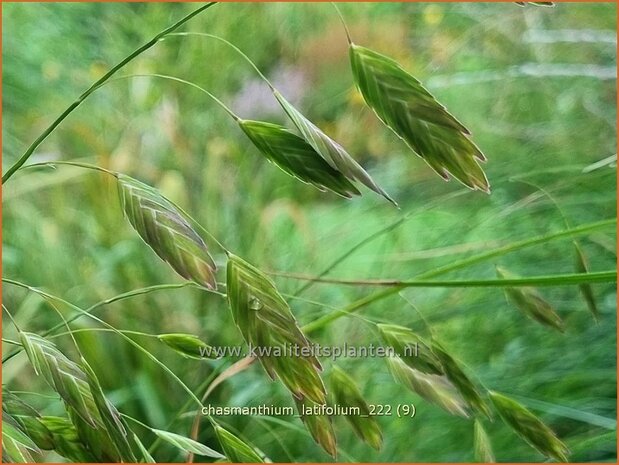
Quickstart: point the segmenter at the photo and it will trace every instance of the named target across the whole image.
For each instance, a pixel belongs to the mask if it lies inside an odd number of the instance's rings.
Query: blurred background
[[[611,3],[566,3],[552,8],[520,7],[512,3],[379,3],[340,4],[355,42],[393,57],[424,84],[467,127],[489,160],[484,166],[492,187],[492,195],[468,191],[455,181],[445,183],[376,118],[353,87],[344,32],[332,5],[313,3],[270,3],[266,4],[220,4],[195,17],[180,30],[219,34],[238,45],[302,112],[343,145],[400,204],[400,211],[364,188],[363,197],[348,201],[300,183],[264,160],[230,118],[205,95],[186,85],[152,77],[113,80],[95,93],[42,144],[30,161],[79,160],[123,172],[154,186],[183,207],[227,247],[264,270],[315,275],[356,244],[389,225],[395,225],[339,262],[328,276],[347,279],[407,278],[480,252],[566,228],[557,206],[534,185],[550,191],[572,226],[616,217],[616,5]],[[573,461],[616,461],[616,288],[600,284],[593,287],[602,316],[596,325],[576,287],[543,288],[542,292],[567,322],[565,334],[543,328],[506,303],[501,289],[410,289],[361,310],[364,318],[407,325],[425,335],[431,330],[486,387],[511,395],[543,418],[570,446]],[[19,171],[3,188],[3,275],[41,288],[83,307],[136,288],[180,281],[173,271],[156,257],[124,220],[113,185],[103,176],[67,166],[53,169]],[[9,3],[3,5],[3,163],[4,172],[64,108],[117,61],[198,5],[159,3]],[[369,403],[416,403],[415,419],[379,418],[385,440],[380,453],[359,441],[343,418],[335,419],[340,461],[472,461],[472,422],[451,416],[393,382],[383,359],[341,359],[337,364],[355,378]],[[208,38],[175,36],[164,39],[117,75],[162,73],[191,81],[211,91],[243,117],[288,124],[285,116],[251,67],[223,43]],[[194,412],[185,392],[157,367],[114,334],[84,331],[77,339],[118,409],[155,427],[188,435]],[[103,307],[96,313],[118,328],[154,333],[185,332],[197,334],[213,346],[243,343],[223,298],[187,288],[148,294]],[[273,461],[331,461],[295,418],[224,417],[222,422],[264,451]],[[497,264],[523,276],[574,273],[573,246],[568,238],[529,248],[446,275],[445,279],[493,279]],[[294,405],[288,393],[256,365],[219,386],[208,402],[214,405]],[[318,283],[289,303],[302,325],[371,293],[372,288]],[[39,298],[7,284],[3,286],[3,302],[27,331],[42,332],[60,322],[54,311]],[[154,341],[142,342],[196,391],[235,360],[187,361]],[[312,335],[320,344],[377,344],[377,333],[360,319],[347,317]],[[595,272],[616,268],[616,239],[613,225],[578,239]],[[544,460],[498,420],[486,425],[499,461]],[[21,354],[3,365],[3,382],[13,389],[51,394]],[[46,414],[62,414],[60,401],[26,394],[23,398]],[[159,462],[185,459],[178,451],[161,444],[154,452]],[[281,292],[291,295],[304,283],[285,277],[274,277]],[[210,427],[203,426],[199,440],[218,449]],[[75,355],[67,336],[54,339],[69,355]],[[15,339],[15,329],[5,321],[3,337]],[[226,257],[210,242],[216,261],[223,265]],[[90,321],[79,319],[75,328],[97,327]],[[148,446],[154,439],[138,430]],[[15,349],[3,343],[4,354]]]

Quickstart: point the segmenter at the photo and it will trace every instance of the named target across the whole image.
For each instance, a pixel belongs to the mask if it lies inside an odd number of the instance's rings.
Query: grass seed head
[[[326,415],[313,414],[307,415],[303,414],[309,408],[316,404],[307,398],[299,399],[295,397],[294,400],[301,418],[307,429],[315,441],[330,455],[335,459],[337,456],[337,441],[331,418]]]
[[[241,128],[260,152],[270,161],[275,164],[285,172],[303,182],[311,184],[322,191],[328,190],[346,198],[361,195],[358,190],[345,175],[331,166],[303,139],[282,126],[265,122],[246,120],[238,120]]]
[[[517,308],[527,316],[544,325],[551,327],[560,331],[564,331],[564,324],[561,318],[556,312],[549,302],[545,300],[535,288],[527,287],[520,287],[518,288],[506,288],[505,292],[508,299]],[[517,276],[502,268],[497,267],[497,277],[504,279],[518,278]]]
[[[446,376],[457,389],[472,410],[475,410],[491,419],[491,414],[490,410],[485,402],[476,386],[465,373],[457,361],[437,342],[433,340],[432,345],[432,349],[441,361]]]
[[[443,178],[448,180],[450,174],[469,188],[489,192],[489,183],[478,161],[485,161],[485,157],[476,145],[468,137],[469,131],[458,121],[423,87],[421,83],[407,72],[394,60],[367,48],[351,44],[349,52],[354,79],[359,90],[367,103],[384,123],[406,142],[409,147]]]
[[[332,168],[343,174],[348,180],[360,182],[392,203],[397,206],[396,202],[381,188],[377,184],[363,168],[352,157],[343,147],[328,136],[301,113],[291,104],[276,90],[274,90],[274,95],[284,110],[290,118],[305,140]]]
[[[486,463],[492,463],[496,462],[494,454],[490,440],[480,420],[476,419],[474,423],[474,457],[477,462]]]
[[[55,452],[73,462],[80,463],[96,463],[97,459],[82,441],[74,424],[67,418],[51,416],[44,416],[40,418],[42,422],[51,433],[53,438]]]
[[[227,297],[234,321],[247,343],[255,348],[261,363],[271,378],[279,377],[282,382],[296,398],[306,398],[323,405],[326,401],[326,392],[319,374],[321,366],[317,359],[311,353],[311,345],[299,327],[287,303],[279,293],[272,280],[258,269],[240,258],[231,254],[227,266]],[[299,355],[290,352],[291,347],[298,348]],[[307,352],[306,357],[300,352]]]
[[[552,430],[537,417],[523,406],[514,400],[504,395],[490,391],[489,396],[493,404],[503,421],[528,443],[544,455],[558,461],[567,462],[568,450],[564,443],[556,436]]]
[[[203,360],[206,358],[217,358],[214,354],[214,352],[210,346],[194,335],[178,333],[170,333],[166,334],[161,334],[157,336],[160,341],[184,357],[199,360]]]
[[[231,463],[261,463],[265,462],[262,456],[251,446],[236,436],[219,425],[215,425],[214,428],[218,439],[226,457]]]
[[[178,208],[155,189],[128,176],[118,173],[117,180],[120,201],[126,217],[140,236],[162,260],[166,261],[179,275],[186,279],[191,280],[210,289],[216,289],[216,283],[215,276],[216,266],[208,252],[207,247],[204,241],[191,226],[191,221]]]
[[[599,319],[599,312],[591,284],[580,284],[579,289],[586,303],[589,310],[596,321]],[[580,247],[577,242],[574,242],[575,254],[575,268],[578,273],[589,273],[589,266],[588,261],[583,251]]]
[[[365,442],[378,451],[382,446],[382,434],[379,426],[374,417],[370,415],[370,409],[359,389],[351,377],[338,367],[334,367],[330,377],[332,391],[336,404],[359,409],[359,414],[346,415],[346,418],[351,425],[356,434]]]
[[[409,366],[414,369],[424,373],[442,375],[444,372],[441,361],[436,355],[428,344],[419,336],[407,327],[390,324],[378,324],[377,326],[381,336],[387,345],[393,348],[397,356]]]
[[[390,370],[395,380],[428,401],[437,405],[451,414],[468,418],[469,414],[467,408],[467,404],[458,391],[451,383],[446,376],[442,376],[423,373],[410,367],[398,357],[388,357],[387,361]]]

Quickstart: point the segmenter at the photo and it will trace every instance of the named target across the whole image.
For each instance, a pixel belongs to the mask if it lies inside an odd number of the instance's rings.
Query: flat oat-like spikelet
[[[153,250],[159,257],[165,261],[181,276],[186,279],[191,280],[210,289],[216,289],[215,273],[216,266],[208,252],[205,242],[190,225],[190,221],[178,208],[155,189],[139,181],[123,174],[116,175],[121,204],[128,220],[141,237]]]
[[[458,391],[445,376],[434,375],[423,373],[408,366],[403,360],[398,357],[388,357],[387,361],[390,370],[395,380],[428,401],[437,405],[451,414],[468,418],[469,416],[466,403]]]
[[[370,415],[370,408],[361,393],[355,382],[351,377],[338,367],[334,367],[331,374],[331,384],[332,390],[336,404],[346,407],[359,408],[359,414],[346,415],[346,418],[351,425],[356,434],[365,442],[378,451],[382,446],[382,434],[379,426],[374,417]]]
[[[485,157],[479,149],[469,138],[469,131],[446,110],[423,86],[420,82],[407,72],[393,59],[371,50],[351,43],[349,51],[353,74],[356,85],[367,103],[384,123],[406,142],[408,146],[442,177],[447,180],[452,176],[470,188],[489,192],[489,183],[478,161],[485,161]]]
[[[261,363],[271,378],[278,377],[297,399],[307,398],[319,404],[326,403],[326,392],[319,373],[321,366],[317,358],[312,355],[310,343],[299,327],[287,303],[279,293],[271,279],[255,267],[238,257],[230,254],[227,266],[227,296],[234,320],[245,340],[254,350]],[[307,356],[302,356],[301,351],[311,353]],[[295,347],[295,353],[291,353],[290,347]]]
[[[282,96],[277,90],[273,90],[273,94],[308,144],[334,169],[341,173],[347,178],[351,180],[357,180],[392,203],[397,206],[396,202],[381,188],[377,184],[363,168],[360,164],[356,162],[348,152],[338,143],[328,136],[319,128],[310,121]]]
[[[239,120],[238,124],[256,147],[266,158],[290,175],[306,183],[311,184],[322,191],[328,190],[346,198],[361,195],[356,187],[348,180],[346,176],[326,162],[306,141],[282,126],[266,122],[247,120]]]
[[[230,432],[219,425],[215,424],[214,427],[217,437],[221,445],[225,455],[228,460],[233,463],[263,463],[265,461],[254,448]]]
[[[555,460],[563,462],[567,461],[568,450],[566,446],[554,433],[551,429],[536,416],[516,401],[504,395],[490,391],[489,396],[493,404],[503,421],[509,426],[528,443],[544,455]]]
[[[331,418],[328,415],[311,413],[306,415],[305,412],[312,409],[315,404],[306,398],[302,399],[294,398],[297,409],[304,424],[314,440],[328,453],[335,458],[337,455],[337,441]]]

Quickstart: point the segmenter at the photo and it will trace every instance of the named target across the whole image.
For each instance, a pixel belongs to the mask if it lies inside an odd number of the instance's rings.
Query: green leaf
[[[307,429],[315,441],[329,454],[335,459],[337,455],[337,442],[331,418],[327,415],[315,414],[305,414],[309,411],[317,404],[308,399],[300,399],[294,398],[295,403],[301,419]]]
[[[389,324],[378,324],[377,327],[383,340],[395,351],[395,354],[409,366],[414,369],[424,373],[442,375],[444,371],[440,360],[433,352],[430,346],[420,337],[407,327]]]
[[[43,376],[47,383],[57,392],[67,405],[71,407],[84,422],[95,428],[101,425],[101,421],[85,375],[81,368],[59,351],[53,343],[35,334],[26,332],[20,332],[20,339],[27,355],[36,373]]]
[[[279,377],[285,386],[298,398],[306,397],[319,404],[324,404],[326,400],[325,388],[318,373],[321,368],[319,361],[311,353],[313,348],[299,327],[287,303],[279,293],[272,280],[258,269],[240,258],[230,253],[227,266],[227,297],[234,321],[247,343],[254,349],[264,368],[272,379]]]
[[[212,349],[212,347],[205,343],[196,336],[195,335],[178,333],[171,333],[167,334],[162,334],[157,336],[158,339],[172,349],[185,357],[198,360],[210,359],[214,359],[218,358]]]
[[[260,152],[270,161],[287,173],[306,183],[311,184],[322,191],[328,190],[346,198],[350,198],[361,194],[356,187],[340,172],[332,167],[304,140],[282,126],[265,122],[246,120],[239,120],[238,122],[241,128]]]
[[[360,412],[345,417],[351,425],[356,434],[365,442],[378,451],[382,446],[382,434],[379,426],[374,417],[370,415],[370,409],[359,389],[352,378],[339,368],[334,366],[331,376],[331,385],[336,404],[353,408],[358,408]]]
[[[120,200],[126,217],[140,236],[162,260],[166,261],[179,275],[186,279],[191,280],[210,289],[216,289],[216,283],[215,276],[216,266],[208,252],[207,247],[204,241],[191,226],[191,220],[184,215],[174,204],[160,194],[157,190],[126,175],[118,174],[117,179]]]
[[[390,370],[395,380],[425,399],[439,406],[451,414],[468,418],[467,405],[457,390],[451,383],[446,376],[441,376],[423,373],[410,367],[398,357],[388,357],[387,361]]]
[[[258,454],[254,448],[236,436],[219,425],[215,425],[215,432],[222,447],[225,455],[228,460],[233,463],[262,463],[266,461]]]
[[[273,90],[274,95],[284,110],[290,118],[305,140],[331,167],[341,173],[350,180],[357,180],[392,203],[397,206],[396,202],[381,188],[380,188],[370,176],[348,153],[342,146],[333,140],[304,116],[280,94],[277,90]]]
[[[166,442],[173,445],[179,449],[188,452],[217,459],[225,457],[218,452],[190,438],[166,431],[155,429],[151,429],[153,433]]]
[[[527,287],[520,287],[518,288],[506,288],[505,292],[508,299],[517,308],[526,315],[531,318],[542,324],[556,329],[562,332],[564,329],[563,321],[553,308],[549,302],[547,302],[535,288]],[[497,277],[504,279],[516,279],[518,276],[509,272],[503,268],[496,267]]]
[[[406,142],[408,146],[442,177],[448,181],[450,174],[469,188],[489,192],[489,185],[485,175],[477,161],[485,161],[484,155],[468,137],[469,131],[458,121],[424,88],[420,82],[408,73],[394,60],[369,49],[351,43],[349,50],[353,74],[356,85],[367,103],[384,123]]]
[[[432,341],[432,349],[441,361],[446,376],[458,390],[463,398],[469,405],[471,409],[476,410],[491,419],[491,412],[481,396],[478,389],[475,385],[464,372],[458,363],[437,341]]]
[[[480,420],[476,419],[474,423],[474,449],[475,461],[483,463],[494,463],[496,461],[489,438]]]
[[[596,321],[599,319],[599,312],[594,295],[593,290],[590,284],[580,284],[579,287],[581,293],[586,303],[589,310]],[[577,242],[574,242],[575,254],[575,267],[577,272],[582,273],[589,273],[589,268],[588,261],[583,251],[580,247]]]
[[[556,436],[552,430],[537,417],[523,406],[514,400],[499,393],[490,391],[489,396],[493,404],[503,421],[528,443],[544,455],[558,461],[567,462],[568,450],[564,443]]]

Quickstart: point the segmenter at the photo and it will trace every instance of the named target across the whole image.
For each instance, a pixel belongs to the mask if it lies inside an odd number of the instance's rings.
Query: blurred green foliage
[[[236,43],[304,113],[349,150],[402,206],[399,211],[365,189],[363,198],[347,201],[297,182],[263,159],[226,114],[204,95],[183,84],[146,77],[116,80],[99,90],[42,145],[30,161],[77,159],[126,173],[156,187],[178,203],[230,249],[262,269],[316,274],[350,247],[386,225],[408,215],[402,224],[355,252],[335,268],[331,276],[345,278],[407,278],[474,253],[566,227],[553,203],[535,188],[511,177],[532,182],[552,192],[572,225],[615,217],[616,170],[607,166],[582,172],[585,167],[616,153],[616,5],[611,3],[565,3],[553,8],[519,7],[511,3],[369,3],[340,5],[356,42],[395,57],[468,127],[489,160],[484,166],[492,187],[492,196],[466,191],[454,181],[445,184],[367,109],[352,84],[344,32],[331,5],[288,3],[221,4],[192,20],[182,29],[220,35]],[[363,310],[363,316],[426,331],[424,324],[489,388],[510,394],[541,416],[571,447],[573,461],[616,461],[616,289],[611,285],[594,286],[602,316],[595,325],[576,286],[542,289],[568,324],[564,335],[540,327],[507,304],[501,289],[410,289]],[[104,176],[69,167],[18,172],[3,189],[3,273],[84,306],[135,288],[178,281],[178,277],[145,246],[123,218],[113,186]],[[69,103],[116,62],[196,5],[159,3],[11,3],[3,5],[3,164],[5,170]],[[379,418],[385,443],[380,453],[361,443],[343,419],[336,419],[341,461],[472,461],[473,425],[424,402],[392,381],[383,359],[341,359],[338,364],[355,379],[369,403],[417,403],[415,419]],[[126,67],[118,75],[161,73],[192,81],[214,93],[244,117],[286,121],[249,66],[222,43],[201,37],[169,37]],[[78,337],[82,349],[118,409],[156,428],[166,428],[188,396],[156,367],[114,334],[89,332]],[[183,332],[197,334],[210,345],[234,345],[242,342],[223,299],[187,288],[150,294],[107,306],[97,313],[116,327],[154,333]],[[260,448],[274,461],[329,461],[329,457],[308,437],[299,420],[228,417],[222,421]],[[492,278],[497,263],[524,276],[574,272],[571,241],[562,239],[450,274],[450,278]],[[256,365],[220,386],[208,401],[218,405],[294,404],[288,394]],[[330,307],[291,299],[292,310],[302,324],[372,292],[369,288],[320,284],[310,288],[303,297]],[[52,309],[38,298],[4,284],[4,303],[27,331],[41,332],[60,321]],[[155,340],[144,344],[194,389],[233,361],[186,361]],[[542,458],[497,420],[486,427],[499,461],[537,461]],[[378,335],[357,318],[343,318],[311,337],[316,343],[377,343]],[[594,271],[613,269],[616,260],[615,235],[611,228],[579,239]],[[15,389],[46,391],[21,354],[3,367],[3,380]],[[27,398],[45,414],[61,414],[61,403],[31,396]],[[193,415],[183,414],[169,430],[188,435]],[[154,452],[159,461],[183,460],[177,451],[161,446]],[[280,277],[275,279],[282,293],[293,293],[301,283]],[[199,440],[217,449],[215,433],[205,424]],[[70,340],[64,337],[55,341],[71,354]],[[3,336],[15,339],[14,328],[5,323]],[[75,327],[94,326],[82,318]],[[219,265],[226,257],[216,250]]]

